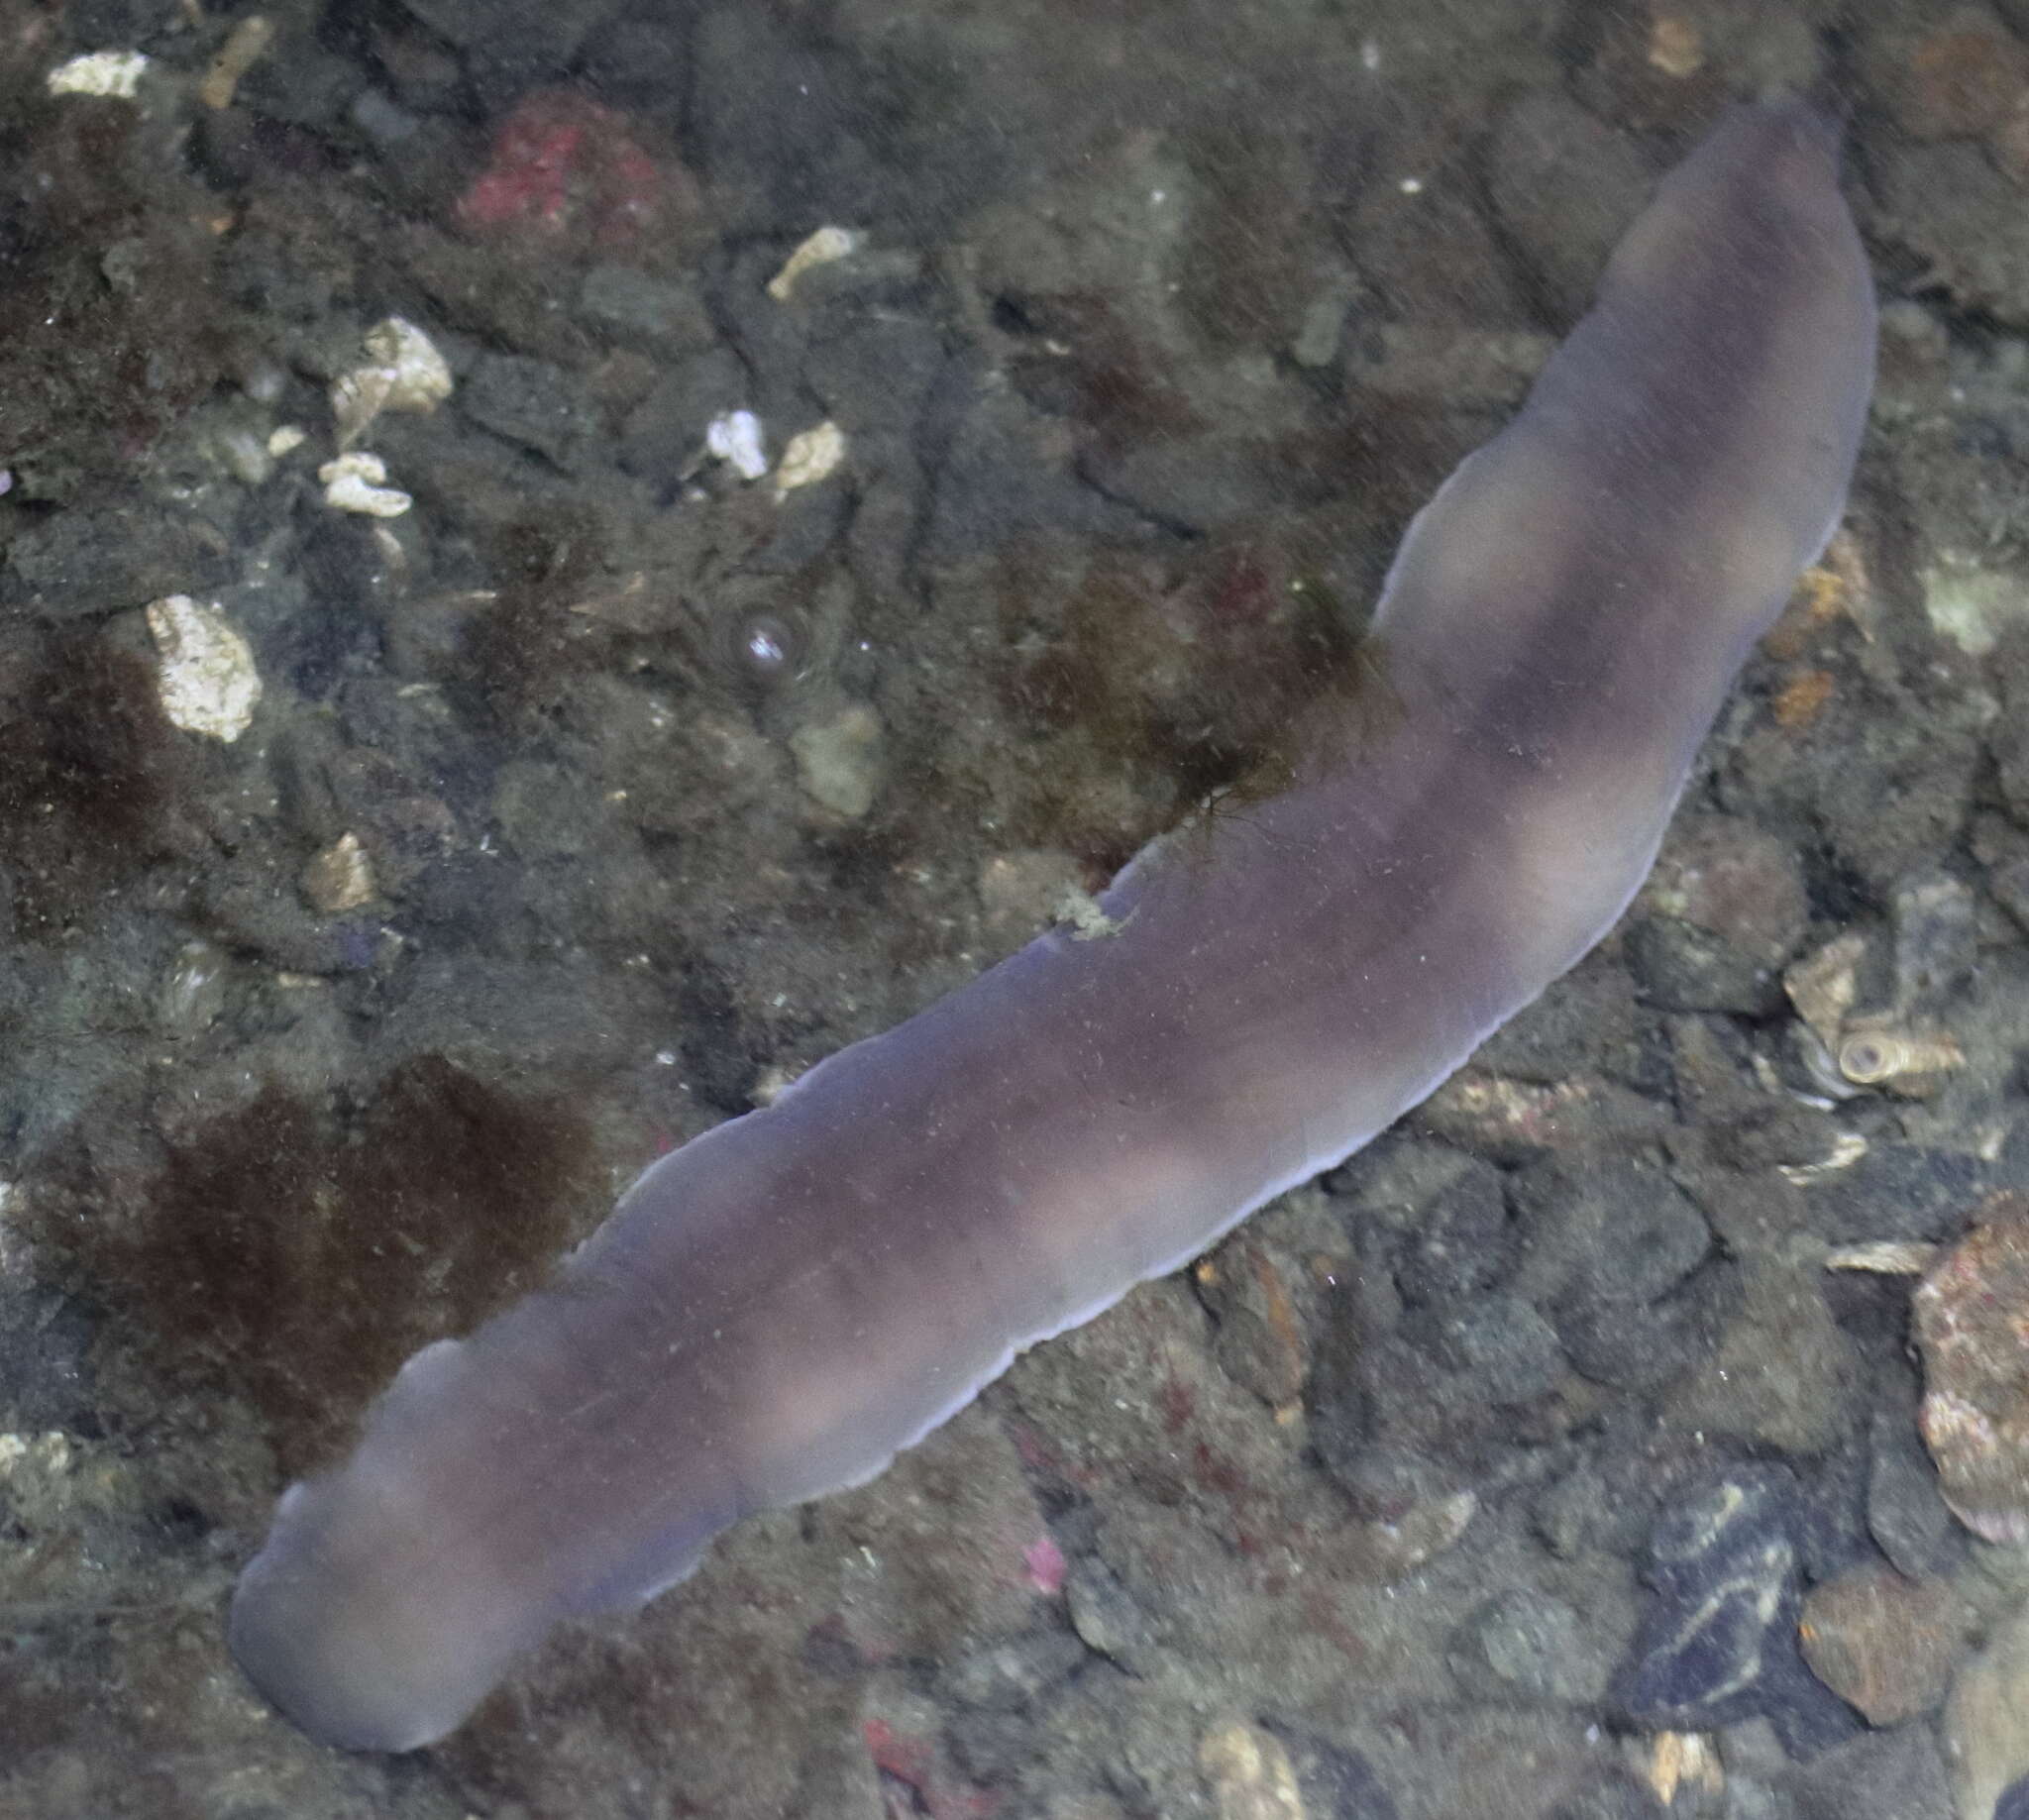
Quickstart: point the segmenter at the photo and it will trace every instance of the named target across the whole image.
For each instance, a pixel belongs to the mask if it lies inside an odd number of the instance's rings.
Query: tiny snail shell
[[[1838,1067],[1847,1080],[1869,1086],[1941,1073],[1964,1066],[1964,1053],[1957,1041],[1948,1035],[1927,1035],[1881,1030],[1871,1030],[1847,1034],[1838,1050]]]

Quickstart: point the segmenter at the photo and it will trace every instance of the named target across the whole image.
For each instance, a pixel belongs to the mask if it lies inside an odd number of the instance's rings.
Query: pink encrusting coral
[[[1045,1533],[1023,1551],[1023,1558],[1030,1584],[1038,1591],[1050,1597],[1062,1592],[1067,1572],[1067,1562],[1060,1549],[1053,1539]]]
[[[495,131],[487,164],[455,205],[459,221],[472,228],[520,230],[561,237],[582,234],[597,244],[619,245],[649,233],[677,203],[689,201],[689,182],[652,157],[636,137],[625,116],[572,89],[539,90],[519,101]]]

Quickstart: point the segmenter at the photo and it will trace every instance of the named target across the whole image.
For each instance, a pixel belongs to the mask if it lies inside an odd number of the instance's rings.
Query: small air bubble
[[[737,675],[748,685],[773,690],[793,683],[805,673],[808,659],[808,633],[794,614],[763,610],[744,613],[733,622],[731,633],[731,655]]]

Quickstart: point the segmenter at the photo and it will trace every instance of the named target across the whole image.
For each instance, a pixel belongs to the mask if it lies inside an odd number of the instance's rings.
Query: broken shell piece
[[[1828,1108],[1861,1096],[1867,1090],[1841,1074],[1837,1058],[1809,1025],[1799,1021],[1789,1026],[1791,1047],[1803,1077],[1811,1091],[1803,1096],[1808,1102]]]
[[[1856,971],[1867,947],[1864,938],[1855,932],[1840,936],[1785,970],[1783,977],[1785,991],[1801,1019],[1829,1050],[1836,1048],[1846,1018],[1857,999]]]
[[[325,502],[336,509],[383,518],[401,515],[409,510],[413,500],[406,492],[382,485],[387,478],[385,464],[378,456],[364,452],[354,452],[340,456],[319,468],[318,477],[325,484]]]
[[[51,70],[45,81],[50,95],[79,95],[134,100],[140,78],[151,60],[138,51],[95,53],[76,56]]]
[[[744,480],[756,480],[767,474],[769,467],[760,419],[750,410],[738,409],[715,416],[706,428],[705,447],[710,456],[731,466]]]
[[[1824,1261],[1827,1269],[1885,1275],[1921,1275],[1927,1272],[1941,1251],[1938,1245],[1920,1241],[1882,1240],[1837,1248],[1828,1253]]]
[[[752,1106],[758,1109],[772,1105],[793,1085],[801,1071],[777,1064],[762,1069],[755,1079],[749,1091],[749,1099]]]
[[[343,449],[355,442],[385,406],[392,389],[392,375],[383,369],[369,367],[342,373],[332,384],[329,395],[336,427],[338,444]]]
[[[1654,1737],[1645,1770],[1648,1781],[1665,1807],[1674,1807],[1679,1791],[1694,1791],[1697,1795],[1716,1798],[1724,1794],[1725,1778],[1716,1741],[1702,1734],[1665,1731]]]
[[[424,332],[403,317],[389,316],[369,331],[363,341],[369,364],[340,375],[330,390],[340,449],[349,448],[383,409],[427,413],[452,394],[454,381],[448,364]]]
[[[1851,1030],[1841,1041],[1837,1054],[1839,1070],[1846,1079],[1864,1086],[1882,1086],[1915,1097],[1935,1090],[1942,1075],[1965,1066],[1965,1055],[1958,1041],[1948,1034],[1885,1029]]]
[[[403,317],[389,316],[368,331],[364,343],[371,360],[393,374],[396,385],[388,403],[390,408],[426,412],[450,396],[454,381],[446,360],[423,331]]]
[[[1055,920],[1069,928],[1075,941],[1089,941],[1117,936],[1132,917],[1115,919],[1106,912],[1097,897],[1082,889],[1072,888],[1064,892],[1054,908]]]
[[[1779,1164],[1776,1172],[1793,1185],[1802,1186],[1838,1173],[1850,1167],[1869,1153],[1869,1141],[1863,1134],[1852,1131],[1840,1131],[1835,1136],[1829,1152],[1816,1162],[1804,1164]]]
[[[800,433],[789,441],[776,473],[775,490],[778,500],[795,489],[822,480],[835,470],[843,458],[846,446],[845,435],[836,423],[827,420],[813,428]]]
[[[1706,55],[1701,34],[1695,21],[1681,16],[1662,14],[1653,20],[1646,59],[1650,66],[1674,79],[1686,79],[1705,67]]]
[[[1210,1788],[1218,1820],[1305,1820],[1306,1810],[1297,1774],[1286,1747],[1272,1734],[1255,1725],[1237,1720],[1219,1724],[1200,1739],[1197,1753],[1198,1766]]]
[[[798,246],[779,271],[766,285],[767,293],[778,302],[789,302],[800,278],[809,269],[848,257],[865,244],[866,236],[860,231],[834,226],[818,228]]]
[[[246,730],[263,691],[250,646],[217,605],[201,603],[183,594],[153,600],[144,612],[160,657],[159,694],[165,716],[177,727],[232,743]]]
[[[376,886],[370,857],[356,833],[348,832],[313,857],[304,868],[300,882],[304,898],[319,913],[336,914],[360,908],[375,898]]]
[[[274,36],[274,26],[268,18],[255,14],[243,17],[230,34],[207,72],[198,90],[199,98],[209,109],[222,110],[231,107],[239,81],[267,52]]]

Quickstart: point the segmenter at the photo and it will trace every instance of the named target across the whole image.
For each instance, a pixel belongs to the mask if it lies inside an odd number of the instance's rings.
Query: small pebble
[[[1965,1665],[1954,1683],[1943,1721],[1945,1756],[1960,1820],[2000,1820],[2004,1812],[2012,1818],[2023,1810],[2015,1787],[2029,1776],[2029,1606],[2010,1614],[1994,1629],[1983,1649]]]
[[[1891,901],[1893,1004],[1898,1013],[1913,1021],[1921,1019],[1971,974],[1981,958],[1977,895],[1971,886],[1947,872],[1927,870],[1896,882]]]
[[[1942,1580],[1909,1580],[1884,1563],[1867,1563],[1840,1574],[1812,1589],[1803,1602],[1799,1636],[1805,1660],[1822,1681],[1878,1728],[1899,1724],[1934,1709],[1943,1700],[1972,1615]]]
[[[1792,1820],[1953,1820],[1953,1805],[1946,1768],[1929,1727],[1909,1724],[1891,1731],[1864,1734],[1793,1766],[1779,1783],[1784,1802],[1774,1813]],[[1960,1809],[1958,1820],[1987,1820],[1987,1810]],[[1760,1820],[1763,1810],[1749,1810]],[[1993,1820],[2005,1820],[1997,1810]]]
[[[1875,1406],[1869,1426],[1867,1519],[1869,1534],[1888,1560],[1905,1575],[1915,1578],[1948,1574],[1960,1562],[1968,1544],[1965,1531],[1956,1523],[1941,1494],[1937,1474],[1909,1414],[1913,1399],[1900,1384],[1891,1400]]]
[[[868,706],[853,703],[828,721],[799,728],[789,740],[801,789],[818,804],[847,820],[857,820],[869,811],[878,794],[885,770],[882,755],[883,729],[878,715]]]
[[[1727,1011],[1764,1016],[1781,1008],[1781,967],[1802,937],[1811,912],[1796,849],[1736,815],[1692,815],[1671,831],[1641,894],[1646,914],[1630,926],[1630,958],[1648,1001],[1673,1011]]]
[[[377,896],[372,861],[356,833],[348,832],[312,858],[303,869],[300,884],[305,900],[321,913],[330,915],[361,908]]]
[[[1465,1376],[1478,1394],[1495,1404],[1526,1403],[1554,1389],[1567,1368],[1556,1332],[1531,1304],[1516,1296],[1496,1292],[1478,1299],[1436,1322],[1430,1333],[1430,1348],[1446,1367]]]
[[[1409,1305],[1443,1307],[1482,1295],[1508,1273],[1516,1243],[1516,1231],[1510,1224],[1503,1173],[1475,1159],[1458,1158],[1459,1173],[1423,1205],[1416,1230],[1407,1235],[1393,1266],[1397,1286]]]
[[[1213,1796],[1214,1807],[1221,1820],[1305,1820],[1306,1810],[1290,1755],[1278,1739],[1259,1726],[1235,1721],[1215,1726],[1202,1737],[1198,1749],[1198,1764]]]
[[[1480,1694],[1518,1692],[1534,1699],[1569,1703],[1592,1703],[1604,1698],[1613,1665],[1609,1656],[1566,1602],[1539,1591],[1521,1588],[1497,1594],[1477,1608],[1453,1639],[1450,1655],[1453,1668],[1469,1691]]]
[[[1051,1629],[973,1649],[952,1661],[939,1676],[941,1688],[959,1705],[996,1710],[1022,1711],[1049,1688],[1067,1679],[1087,1659],[1079,1639],[1060,1629]]]
[[[1739,1259],[1738,1297],[1728,1313],[1716,1346],[1667,1394],[1667,1419],[1687,1430],[1738,1437],[1751,1445],[1813,1455],[1836,1445],[1849,1429],[1856,1368],[1855,1347],[1827,1304],[1824,1273],[1808,1262],[1789,1263],[1762,1253]]]
[[[1797,1485],[1789,1474],[1776,1468],[1744,1464],[1728,1468],[1666,1509],[1651,1534],[1645,1576],[1654,1593],[1618,1678],[1617,1704],[1639,1725],[1698,1732],[1760,1714],[1777,1718],[1805,1697],[1805,1682],[1828,1704],[1831,1697],[1807,1674],[1796,1648],[1792,1602],[1799,1566],[1802,1513]]]
[[[1289,1408],[1300,1397],[1310,1369],[1309,1331],[1276,1253],[1257,1235],[1244,1229],[1220,1247],[1215,1260],[1207,1259],[1195,1274],[1200,1294],[1219,1322],[1213,1349],[1222,1369],[1274,1408]]]
[[[207,940],[194,939],[181,945],[159,989],[157,999],[157,1017],[171,1034],[191,1036],[210,1026],[225,1010],[233,959],[226,950]]]
[[[1955,1236],[1964,1229],[1968,1210],[1978,1201],[1985,1172],[1978,1160],[1960,1149],[1880,1140],[1854,1157],[1841,1174],[1836,1200],[1828,1197],[1818,1231],[1836,1243],[1935,1242]]]
[[[1327,1461],[1330,1469],[1347,1495],[1358,1524],[1359,1552],[1369,1568],[1383,1579],[1407,1574],[1456,1546],[1479,1509],[1476,1494],[1469,1489],[1450,1490],[1453,1478],[1447,1470],[1406,1448],[1364,1445],[1352,1457]]]
[[[1917,139],[1959,139],[1978,136],[2000,128],[2029,83],[2029,51],[1991,14],[1978,7],[1963,7],[1904,51],[1899,81],[1887,96],[1899,128]]]
[[[1769,969],[1782,964],[1807,926],[1809,907],[1799,858],[1792,846],[1740,817],[1701,813],[1673,825],[1643,894],[1644,907],[1705,929],[1739,950],[1748,963]]]
[[[1131,1673],[1145,1672],[1153,1666],[1154,1633],[1147,1616],[1112,1570],[1095,1556],[1082,1557],[1071,1570],[1065,1585],[1067,1611],[1074,1632],[1089,1650],[1121,1664]]]

